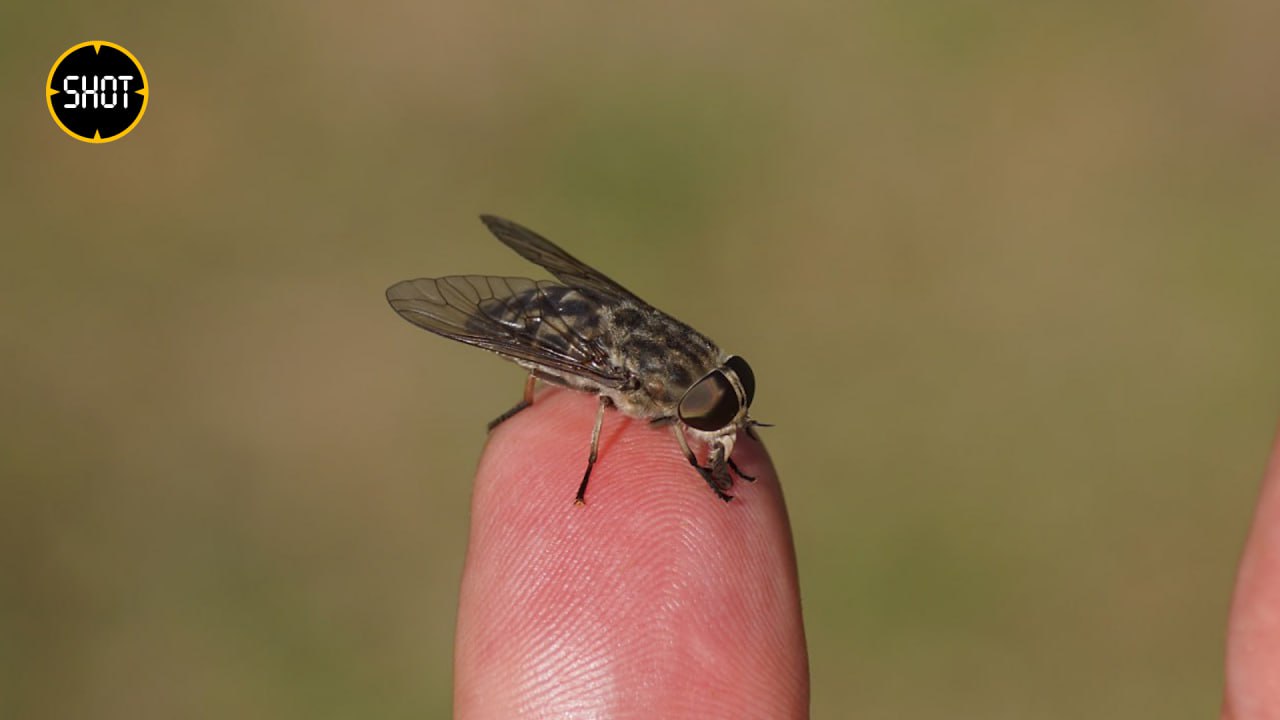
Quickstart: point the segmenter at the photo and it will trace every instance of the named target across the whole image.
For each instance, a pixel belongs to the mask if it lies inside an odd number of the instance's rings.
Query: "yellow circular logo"
[[[62,54],[54,64],[50,72],[45,94],[50,113],[57,125],[70,136],[88,143],[107,143],[124,137],[139,123],[147,107],[150,89],[145,72],[135,56],[122,46],[108,41],[90,41],[75,45]]]

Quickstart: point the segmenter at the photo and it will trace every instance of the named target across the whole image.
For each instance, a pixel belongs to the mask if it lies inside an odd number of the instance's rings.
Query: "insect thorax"
[[[670,415],[687,388],[718,365],[721,353],[712,341],[685,324],[649,306],[626,299],[608,297],[548,282],[533,283],[510,296],[480,301],[478,308],[486,317],[528,338],[534,344],[571,360],[585,371],[594,370],[625,378],[619,387],[606,387],[587,378],[523,361],[516,361],[544,379],[578,389],[609,395],[625,413],[642,417]]]
[[[613,353],[615,362],[626,369],[636,381],[633,401],[642,402],[645,397],[658,407],[660,414],[674,414],[675,405],[691,385],[718,365],[720,352],[712,341],[687,325],[653,308],[632,303],[621,303],[607,309],[607,326],[614,341]]]

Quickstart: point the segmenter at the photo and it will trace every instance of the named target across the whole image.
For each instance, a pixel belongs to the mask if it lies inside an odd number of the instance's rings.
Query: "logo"
[[[107,143],[124,137],[139,123],[147,107],[149,87],[144,70],[134,55],[122,46],[106,41],[90,41],[73,46],[61,55],[51,69],[46,89],[47,104],[54,120],[63,131],[78,140],[91,143]]]

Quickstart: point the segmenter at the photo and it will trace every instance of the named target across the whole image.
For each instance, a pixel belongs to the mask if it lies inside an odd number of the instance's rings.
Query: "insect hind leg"
[[[591,473],[598,456],[599,439],[605,410],[610,403],[607,397],[601,396],[599,402],[597,413],[593,427],[588,463],[582,480],[575,497],[575,505],[580,506],[585,505],[585,493]]]
[[[523,396],[521,401],[517,403],[511,408],[489,422],[486,429],[491,432],[498,426],[509,419],[533,404],[533,397],[536,380],[535,376],[531,374],[527,379],[525,384]]]

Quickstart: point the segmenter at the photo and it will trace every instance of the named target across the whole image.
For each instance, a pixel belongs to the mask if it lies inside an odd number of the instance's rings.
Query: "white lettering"
[[[102,89],[103,93],[101,97],[102,107],[108,109],[114,109],[116,102],[118,86],[115,76],[104,76],[102,79]],[[111,87],[110,96],[107,95],[107,84],[109,80]],[[110,99],[108,102],[108,96]]]
[[[74,80],[79,79],[80,76],[71,75],[65,78],[63,84],[63,92],[70,95],[72,99],[70,103],[64,103],[63,108],[73,109],[78,107],[79,93],[72,89],[71,84]]]
[[[87,109],[114,109],[120,103],[124,109],[129,109],[129,86],[134,77],[129,75],[115,76],[86,76],[70,75],[64,79],[62,92],[70,96],[70,102],[64,103],[63,108],[74,109],[78,108]],[[73,87],[78,82],[79,88]]]
[[[96,109],[99,103],[99,82],[97,76],[92,76],[92,89],[86,88],[85,78],[90,76],[81,77],[81,94],[86,96],[93,95],[93,107]],[[87,110],[89,103],[88,98],[82,101]]]
[[[133,78],[133,76],[119,76],[119,80],[122,81],[123,89],[123,108],[127,109],[129,106],[128,102],[129,98],[129,83]]]

